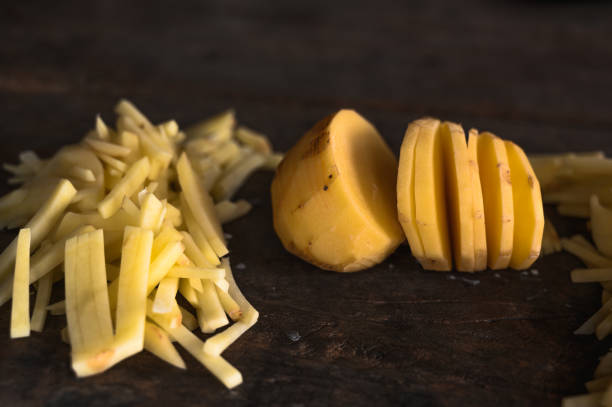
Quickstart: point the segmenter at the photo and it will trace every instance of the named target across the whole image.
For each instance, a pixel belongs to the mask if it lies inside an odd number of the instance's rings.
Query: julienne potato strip
[[[198,223],[216,254],[220,257],[224,256],[228,253],[221,230],[220,224],[215,215],[213,202],[208,193],[202,191],[197,181],[196,176],[186,154],[183,152],[177,164],[178,181],[183,189],[183,195],[188,206],[194,218]]]
[[[172,337],[191,354],[197,359],[228,388],[233,388],[242,383],[242,376],[239,371],[220,356],[213,356],[205,353],[203,349],[204,343],[183,325],[175,328],[168,326],[164,320],[159,315],[152,312],[152,302],[148,301],[147,315],[163,328]]]
[[[11,325],[10,334],[11,338],[16,338],[25,337],[30,335],[29,299],[30,245],[31,236],[30,229],[26,228],[20,230],[17,242],[17,248],[13,288],[13,300],[11,312]]]
[[[35,303],[30,323],[31,331],[42,332],[46,320],[47,312],[47,307],[49,304],[53,283],[53,277],[52,273],[47,273],[44,277],[40,279],[37,287]]]
[[[104,259],[104,246],[102,230],[79,235],[66,241],[65,272],[66,311],[70,342],[72,349],[72,366],[78,377],[87,376],[102,372],[111,366],[111,360],[114,354],[113,345],[113,331],[107,293],[105,264]]]
[[[242,375],[219,355],[255,322],[258,315],[239,292],[227,266],[221,266],[220,257],[228,253],[221,224],[245,215],[252,209],[246,200],[215,202],[208,192],[214,187],[226,198],[232,196],[256,168],[275,169],[283,155],[274,152],[265,136],[242,127],[237,129],[234,111],[228,111],[194,127],[185,134],[173,119],[155,125],[129,101],[121,100],[115,109],[118,114],[116,129],[110,127],[97,115],[94,129],[88,132],[81,143],[65,147],[47,161],[30,152],[21,153],[19,165],[4,165],[14,176],[13,183],[24,183],[19,189],[0,198],[0,226],[30,228],[31,240],[29,247],[18,243],[19,237],[0,255],[0,306],[16,294],[12,306],[22,317],[19,326],[41,332],[47,315],[65,315],[68,325],[61,331],[62,339],[72,347],[72,368],[79,377],[100,373],[130,356],[146,349],[172,365],[184,369],[185,364],[171,342],[176,340],[229,388],[242,383]],[[63,280],[65,299],[49,304],[54,283]],[[37,291],[31,320],[29,316],[29,285],[34,283]],[[198,329],[214,334],[207,343],[190,332]],[[177,301],[180,292],[181,303],[189,303],[191,310],[181,307]],[[28,276],[23,272],[26,259],[30,264]],[[234,323],[223,331],[215,332],[230,323]],[[11,273],[17,260],[16,273]]]
[[[146,308],[147,284],[153,239],[153,232],[142,228],[126,227],[125,229],[118,287],[116,314],[116,332],[114,341],[117,361],[128,357],[141,351],[143,347],[144,337]]]
[[[167,333],[155,324],[147,321],[145,324],[144,348],[166,362],[181,369],[185,369],[186,365],[169,338]]]
[[[230,264],[228,259],[224,257],[222,264],[226,272],[226,278],[229,283],[229,296],[238,303],[242,311],[242,316],[238,321],[224,331],[213,336],[206,341],[204,347],[204,351],[210,354],[217,355],[221,354],[225,349],[235,341],[258,321],[259,314],[246,299],[238,287],[233,276]]]
[[[153,311],[157,313],[167,313],[171,311],[174,302],[178,291],[179,278],[175,277],[164,277],[160,282],[158,288],[156,292],[154,301],[153,306]]]
[[[145,157],[136,162],[128,169],[126,175],[113,188],[107,196],[98,206],[98,211],[105,220],[117,212],[120,208],[123,201],[124,197],[129,196],[138,191],[142,186],[149,173],[150,167],[149,158]]]

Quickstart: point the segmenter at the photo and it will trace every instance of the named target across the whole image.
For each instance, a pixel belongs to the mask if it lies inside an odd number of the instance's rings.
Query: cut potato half
[[[512,193],[514,205],[513,211],[516,219],[514,223],[512,254],[510,262],[511,267],[518,270],[530,267],[539,256],[541,248],[544,225],[544,217],[541,192],[538,180],[523,150],[513,142],[505,141],[506,150],[512,178]]]
[[[393,153],[373,126],[353,110],[341,110],[319,122],[298,141],[279,166],[271,189],[274,225],[276,232],[286,249],[301,258],[323,269],[348,272],[368,268],[384,260],[404,239],[401,227],[397,219],[396,193],[397,161]]]
[[[480,177],[482,188],[486,230],[488,258],[488,264],[491,269],[503,269],[508,267],[512,256],[514,227],[514,207],[511,174],[505,145],[501,139],[491,133],[485,132],[478,136],[478,161]]]

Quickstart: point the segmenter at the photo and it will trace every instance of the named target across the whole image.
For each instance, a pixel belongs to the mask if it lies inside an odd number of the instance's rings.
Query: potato
[[[11,338],[16,338],[25,337],[30,335],[29,300],[30,249],[31,234],[29,227],[20,230],[17,242],[15,269],[13,284],[13,301],[11,311],[11,315],[10,334]]]
[[[271,186],[274,228],[286,250],[323,269],[344,272],[361,270],[383,261],[404,239],[397,217],[395,193],[397,170],[397,162],[395,156],[372,125],[352,110],[341,110],[317,123],[311,130],[307,132],[287,154],[278,168]]]
[[[3,166],[15,175],[9,182],[24,184],[19,189],[0,198],[0,227],[25,227],[0,256],[0,306],[13,297],[11,328],[11,337],[27,336],[30,330],[42,330],[48,310],[55,315],[66,315],[68,326],[61,331],[62,339],[71,345],[73,369],[79,377],[99,373],[145,348],[176,367],[185,368],[185,364],[170,341],[170,337],[180,343],[229,388],[242,383],[242,374],[218,355],[257,321],[257,312],[241,296],[227,266],[216,267],[228,253],[217,209],[227,222],[245,214],[252,208],[246,201],[223,202],[217,207],[208,192],[214,185],[219,198],[230,198],[257,168],[274,169],[282,155],[274,152],[264,135],[242,128],[236,131],[234,113],[230,111],[196,126],[189,139],[173,119],[155,125],[129,101],[123,100],[115,107],[119,115],[115,131],[97,115],[94,129],[88,132],[80,144],[65,147],[48,160],[41,160],[32,152],[21,153],[19,164]],[[205,344],[190,332],[198,327],[210,333],[229,323],[228,314],[235,323],[230,330],[217,333],[208,346],[211,354],[204,352]],[[64,279],[66,299],[49,305],[53,283]],[[198,318],[178,305],[176,297],[179,290],[198,312]],[[29,285],[38,281],[33,316],[29,318]]]
[[[509,165],[507,152],[503,140],[490,133],[484,132],[478,136],[478,158],[480,177],[482,187],[485,218],[489,269],[502,269],[508,267],[512,258],[514,229],[514,205],[511,170]]]
[[[523,150],[517,145],[506,140],[505,143],[512,180],[512,192],[514,207],[514,215],[516,219],[514,226],[512,254],[510,262],[511,267],[519,270],[528,268],[536,261],[540,254],[544,225],[544,217],[542,200],[539,182]]]

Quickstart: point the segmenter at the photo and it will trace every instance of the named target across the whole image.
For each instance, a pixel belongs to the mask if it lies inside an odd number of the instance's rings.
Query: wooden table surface
[[[155,120],[174,118],[184,125],[229,107],[237,108],[239,121],[268,134],[279,151],[287,149],[318,119],[341,107],[353,107],[373,122],[397,152],[407,122],[426,113],[491,131],[520,143],[529,152],[602,149],[612,153],[612,5],[604,2],[508,1],[450,1],[374,2],[309,0],[300,2],[217,0],[205,2],[13,2],[0,5],[0,161],[14,161],[19,150],[33,149],[46,157],[63,144],[77,141],[92,125],[96,112],[111,120],[113,104],[121,97],[130,98]],[[50,317],[45,332],[27,339],[9,340],[9,305],[0,311],[0,404],[27,406],[235,405],[324,406],[331,405],[494,406],[558,405],[564,395],[580,393],[610,342],[575,336],[571,332],[599,306],[599,290],[595,285],[572,285],[567,274],[579,261],[564,252],[543,258],[534,265],[539,275],[508,271],[469,274],[422,272],[405,245],[381,265],[362,273],[343,275],[320,271],[286,253],[273,233],[268,189],[272,174],[259,172],[239,194],[256,204],[252,215],[227,226],[233,262],[247,265],[236,273],[241,288],[261,313],[260,322],[224,354],[243,372],[246,383],[229,392],[183,351],[189,370],[179,371],[143,352],[102,375],[77,381],[69,366],[69,348],[59,340],[64,318]],[[584,224],[555,218],[562,235],[584,230]],[[6,232],[0,243],[4,244],[15,234]]]

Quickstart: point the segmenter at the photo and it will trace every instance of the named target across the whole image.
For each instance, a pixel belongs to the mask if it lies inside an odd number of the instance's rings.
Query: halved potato
[[[282,243],[288,251],[323,269],[338,271],[355,271],[370,267],[386,258],[403,241],[403,233],[397,219],[396,196],[397,159],[374,127],[353,110],[341,110],[317,123],[288,153],[278,168],[272,186],[272,199],[274,227]]]

